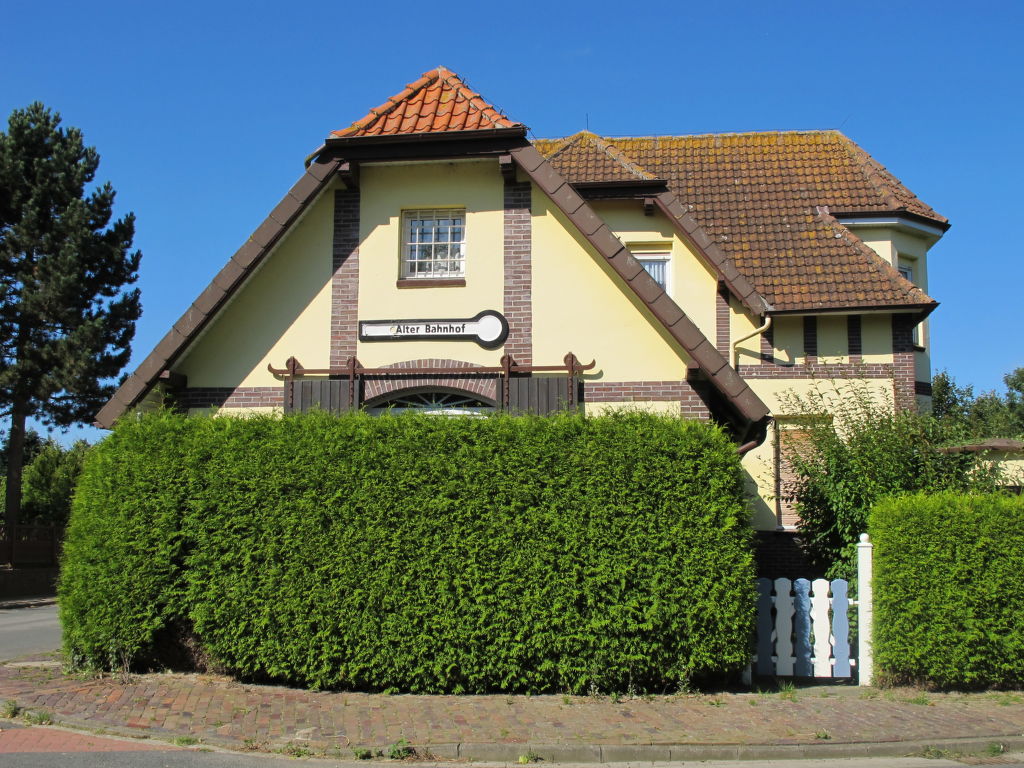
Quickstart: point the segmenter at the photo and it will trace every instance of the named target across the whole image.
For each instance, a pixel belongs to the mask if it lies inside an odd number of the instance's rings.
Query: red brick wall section
[[[893,373],[894,401],[898,409],[916,409],[914,348],[912,335],[914,324],[914,317],[909,314],[893,314],[892,319]]]
[[[652,381],[610,382],[584,381],[584,402],[618,402],[679,401],[681,415],[691,418],[704,419],[710,418],[709,409],[700,396],[686,381]]]
[[[516,362],[523,365],[532,365],[532,328],[531,203],[531,184],[506,180],[504,190],[504,287],[503,312],[509,324],[509,336],[505,343],[505,352],[511,355]]]
[[[465,368],[474,367],[473,364],[462,361],[445,359],[418,359],[400,362],[386,367],[395,369],[396,375],[367,375],[363,377],[363,391],[361,402],[365,403],[387,394],[415,388],[428,387],[444,387],[461,390],[492,400],[498,401],[498,375],[459,376],[458,374],[443,374],[424,376],[401,375],[401,369],[423,367],[446,367]]]
[[[893,376],[893,366],[886,363],[852,363],[830,364],[815,362],[810,364],[798,365],[783,365],[775,363],[763,363],[759,365],[740,365],[738,372],[743,378],[756,379],[797,379],[816,378],[825,380],[830,379],[857,378],[889,378]]]
[[[356,354],[357,328],[359,216],[360,198],[358,190],[336,190],[335,195],[334,213],[332,298],[330,345],[330,368],[342,368],[348,357]]]
[[[804,350],[805,355],[808,365],[815,365],[817,362],[818,351],[817,328],[817,318],[814,316],[805,316],[803,324]]]
[[[180,408],[203,408],[212,407],[235,408],[260,407],[283,407],[283,398],[284,390],[283,384],[273,387],[206,387],[188,388],[181,392],[176,400]]]
[[[774,327],[770,327],[760,335],[761,356],[761,360],[767,362],[772,362],[774,359]]]
[[[862,362],[862,324],[860,315],[849,315],[847,319],[848,352],[851,363],[858,364]]]
[[[716,349],[729,360],[730,330],[731,314],[730,310],[728,292],[724,287],[719,287],[716,296]]]

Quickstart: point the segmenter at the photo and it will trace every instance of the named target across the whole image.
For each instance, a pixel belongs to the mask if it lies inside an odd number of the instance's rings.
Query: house
[[[433,69],[348,127],[333,131],[309,157],[300,179],[96,417],[106,429],[127,411],[169,398],[192,413],[218,408],[223,413],[395,407],[458,411],[582,409],[589,414],[628,406],[718,421],[733,435],[756,493],[755,527],[768,531],[797,523],[778,493],[787,425],[796,414],[786,412],[782,392],[805,389],[821,378],[853,381],[892,398],[897,407],[913,407],[930,394],[927,317],[937,303],[927,295],[927,253],[949,224],[848,138],[833,130],[610,139],[584,132],[560,139],[530,141],[524,124],[507,117],[450,70]]]

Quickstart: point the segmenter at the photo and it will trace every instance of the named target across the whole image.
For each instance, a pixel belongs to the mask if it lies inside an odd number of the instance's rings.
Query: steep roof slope
[[[886,212],[914,214],[944,229],[948,223],[844,135],[835,131],[751,133],[695,136],[602,139],[642,173],[665,180],[707,233],[777,311],[809,311],[847,308],[922,307],[936,302],[906,280],[827,212],[855,213]],[[594,164],[580,162],[576,154],[564,151],[577,141],[577,136],[533,143],[572,184],[588,184],[597,181]]]
[[[521,123],[512,121],[470,88],[458,75],[443,67],[439,67],[426,73],[346,129],[331,131],[330,138],[342,138],[509,128],[522,127]]]

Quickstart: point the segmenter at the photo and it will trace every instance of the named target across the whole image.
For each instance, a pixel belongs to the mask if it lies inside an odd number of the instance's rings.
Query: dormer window
[[[409,210],[403,212],[403,233],[401,275],[402,279],[463,278],[465,274],[465,208]]]

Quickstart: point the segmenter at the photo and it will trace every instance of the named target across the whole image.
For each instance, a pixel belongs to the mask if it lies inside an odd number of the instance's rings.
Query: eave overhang
[[[922,320],[926,318],[939,306],[939,302],[893,305],[858,305],[850,304],[837,307],[807,307],[784,310],[771,309],[765,314],[772,317],[787,316],[805,316],[827,314],[842,314],[846,315],[906,313],[919,314]]]

